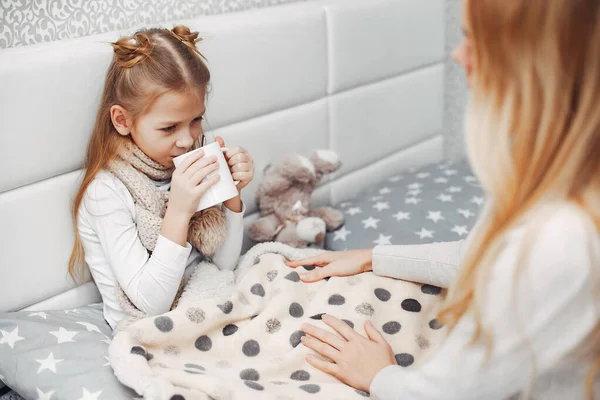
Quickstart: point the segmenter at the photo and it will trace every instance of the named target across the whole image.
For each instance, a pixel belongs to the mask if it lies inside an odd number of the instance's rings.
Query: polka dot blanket
[[[434,317],[445,292],[436,287],[412,283],[367,273],[349,277],[334,277],[314,283],[303,283],[295,270],[285,265],[286,260],[294,260],[314,255],[315,250],[300,250],[276,243],[263,243],[252,248],[241,260],[234,277],[224,284],[229,278],[221,279],[220,289],[215,290],[215,279],[209,277],[210,267],[204,266],[192,276],[177,309],[162,315],[139,320],[115,335],[109,350],[110,362],[119,380],[145,398],[174,400],[209,399],[231,400],[240,399],[316,399],[341,400],[368,398],[369,394],[352,388],[312,367],[305,359],[312,351],[301,344],[301,324],[308,322],[329,330],[320,317],[325,313],[342,319],[359,333],[365,335],[364,322],[370,320],[390,344],[401,367],[415,368],[439,346],[446,332]],[[197,290],[199,280],[204,287],[208,290]],[[213,274],[224,274],[213,266]]]

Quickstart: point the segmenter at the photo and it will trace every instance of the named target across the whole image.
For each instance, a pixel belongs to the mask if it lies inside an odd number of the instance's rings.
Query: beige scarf
[[[154,250],[168,203],[168,193],[159,189],[152,180],[165,180],[171,177],[173,169],[165,167],[151,159],[136,145],[128,140],[120,149],[118,157],[109,163],[108,170],[118,178],[128,189],[134,200],[136,212],[136,224],[141,242],[150,254]],[[225,216],[220,207],[215,206],[195,213],[190,220],[188,232],[188,242],[202,254],[207,257],[212,256],[224,241],[227,234],[227,226]],[[117,286],[117,297],[123,311],[135,319],[146,317],[145,313],[139,310],[131,301],[120,286]],[[183,278],[171,308],[175,308],[183,290]]]

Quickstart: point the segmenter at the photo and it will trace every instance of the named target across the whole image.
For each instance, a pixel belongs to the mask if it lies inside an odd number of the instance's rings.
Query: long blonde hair
[[[473,315],[477,326],[474,341],[484,337],[489,350],[493,341],[482,325],[480,310],[486,287],[486,277],[493,262],[502,248],[504,235],[522,216],[544,197],[567,201],[577,205],[593,221],[591,234],[597,238],[600,231],[600,0],[465,0],[464,18],[471,37],[472,63],[472,95],[466,130],[467,151],[475,172],[492,200],[465,255],[458,278],[449,292],[440,317],[452,329],[464,314]],[[590,397],[591,383],[587,384]]]
[[[121,38],[112,44],[114,52],[112,61],[107,72],[99,108],[88,146],[84,165],[85,171],[82,182],[74,198],[72,212],[75,234],[75,239],[67,270],[75,281],[82,276],[84,261],[84,250],[79,236],[78,223],[78,215],[86,190],[99,172],[107,167],[108,162],[114,158],[123,140],[129,140],[118,133],[113,125],[109,111],[113,105],[120,105],[128,111],[134,121],[146,112],[161,94],[172,91],[179,92],[205,93],[210,77],[209,71],[196,47],[196,43],[200,40],[197,33],[184,26],[177,26],[172,30],[155,28],[136,32],[133,36]]]

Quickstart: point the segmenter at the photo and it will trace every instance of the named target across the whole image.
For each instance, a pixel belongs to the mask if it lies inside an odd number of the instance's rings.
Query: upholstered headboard
[[[316,204],[336,203],[356,195],[363,188],[407,167],[442,159],[442,140],[444,32],[444,0],[341,0],[337,1],[312,1],[254,11],[179,21],[199,31],[205,39],[199,46],[208,60],[213,79],[207,114],[210,129],[228,142],[243,145],[255,156],[257,172],[285,152],[296,151],[306,154],[313,149],[331,149],[339,152],[344,166],[335,176],[322,184],[313,197]],[[112,50],[108,43],[127,31],[10,49],[0,50],[0,261],[0,310],[71,308],[100,300],[92,281],[77,286],[66,273],[73,238],[70,205],[80,175],[83,158]],[[245,193],[248,222],[257,216],[253,194],[261,173]],[[161,24],[170,29],[176,22]]]

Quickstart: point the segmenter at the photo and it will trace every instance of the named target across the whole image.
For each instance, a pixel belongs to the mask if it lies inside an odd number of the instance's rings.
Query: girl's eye
[[[168,127],[162,128],[160,129],[163,131],[168,132],[172,132],[175,128],[177,126],[173,125]]]
[[[198,122],[203,120],[204,119],[203,116],[201,116],[196,118],[192,121],[194,122]]]

